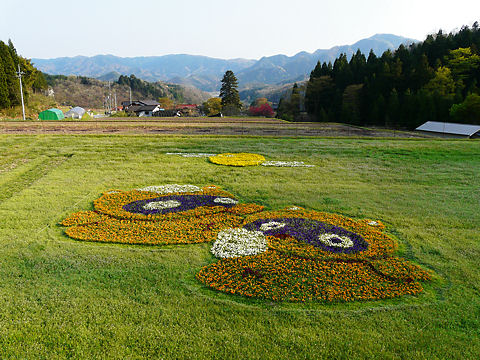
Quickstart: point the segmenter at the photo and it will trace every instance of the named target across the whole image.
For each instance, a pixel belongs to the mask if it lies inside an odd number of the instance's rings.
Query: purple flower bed
[[[277,218],[273,219],[260,219],[248,224],[244,226],[245,229],[250,230],[262,231],[267,236],[274,236],[281,237],[281,235],[287,235],[311,245],[335,253],[354,253],[366,250],[368,248],[368,244],[363,237],[358,234],[354,233],[343,228],[315,220],[300,218]],[[326,242],[321,240],[323,234],[332,234]]]
[[[207,206],[222,206],[228,208],[235,206],[236,202],[229,203],[215,202],[215,199],[224,199],[223,197],[208,195],[173,195],[169,196],[164,196],[152,199],[142,200],[132,202],[123,206],[123,210],[133,213],[140,213],[145,215],[154,214],[162,214],[185,211],[194,209],[198,207]],[[158,204],[159,204],[159,208],[153,208]],[[164,204],[165,208],[161,208]]]

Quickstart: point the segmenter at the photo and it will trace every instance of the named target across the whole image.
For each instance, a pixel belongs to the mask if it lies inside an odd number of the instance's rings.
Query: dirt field
[[[6,121],[0,122],[0,133],[19,134],[107,134],[111,133],[120,134],[165,134],[188,135],[243,135],[266,136],[360,136],[372,137],[412,137],[419,138],[427,136],[413,132],[395,131],[380,129],[369,129],[334,123],[293,123],[275,119],[243,118],[122,118],[105,118],[94,121]]]

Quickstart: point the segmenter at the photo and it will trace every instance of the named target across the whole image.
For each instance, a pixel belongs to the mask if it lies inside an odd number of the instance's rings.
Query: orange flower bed
[[[420,293],[423,289],[420,283],[415,281],[402,281],[385,276],[363,262],[322,261],[289,256],[271,250],[259,255],[224,259],[205,267],[197,275],[197,279],[214,289],[225,292],[238,295],[268,299],[275,301],[291,301],[300,302],[316,300],[331,302],[345,302],[363,300],[372,300],[390,298],[406,295],[415,295]]]

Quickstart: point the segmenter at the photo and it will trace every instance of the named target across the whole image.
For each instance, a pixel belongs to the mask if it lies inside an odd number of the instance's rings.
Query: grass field
[[[480,352],[480,141],[434,140],[241,137],[79,135],[0,135],[0,358],[68,358],[263,359],[305,359],[328,358],[351,359],[477,359]],[[66,237],[58,223],[73,212],[92,209],[92,201],[107,189],[128,189],[166,183],[206,185],[215,184],[234,194],[243,202],[253,202],[272,209],[293,205],[360,218],[378,219],[386,224],[388,233],[400,243],[400,255],[434,272],[436,277],[420,296],[356,303],[274,303],[218,293],[203,286],[194,279],[201,267],[214,261],[207,244],[179,246],[149,247],[81,242]],[[165,152],[252,152],[262,154],[269,160],[296,160],[317,165],[313,168],[284,168],[264,167],[232,168],[209,164],[206,159],[169,156]]]

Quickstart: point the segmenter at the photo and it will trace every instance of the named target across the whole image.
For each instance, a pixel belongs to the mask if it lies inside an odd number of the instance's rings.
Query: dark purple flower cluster
[[[277,218],[273,219],[260,219],[248,224],[243,227],[248,230],[262,231],[267,236],[275,236],[279,237],[283,235],[287,235],[311,245],[335,253],[354,253],[366,250],[368,248],[368,244],[363,237],[358,234],[337,226],[325,223],[320,221],[302,218]],[[329,245],[318,238],[325,233],[338,235],[340,237],[347,237],[353,242],[352,246],[346,247]],[[331,238],[330,243],[341,243],[341,239]],[[280,225],[275,225],[276,222]],[[272,224],[270,227],[268,224]]]
[[[140,200],[132,202],[123,206],[123,210],[133,213],[138,213],[146,215],[153,214],[162,214],[186,211],[205,206],[222,206],[228,208],[235,206],[237,204],[233,202],[219,202],[218,199],[226,199],[218,196],[206,195],[172,195],[170,196],[164,196],[156,198],[144,200]],[[178,201],[179,205],[168,205],[164,208],[152,206],[149,207],[148,204],[153,203],[163,203],[168,204],[169,201],[172,204]]]

